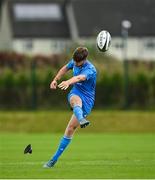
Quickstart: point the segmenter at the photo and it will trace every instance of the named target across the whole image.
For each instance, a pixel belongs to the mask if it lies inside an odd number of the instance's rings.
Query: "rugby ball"
[[[109,49],[111,42],[111,36],[109,32],[105,30],[104,30],[100,32],[97,37],[96,41],[98,49],[103,52],[107,51]]]

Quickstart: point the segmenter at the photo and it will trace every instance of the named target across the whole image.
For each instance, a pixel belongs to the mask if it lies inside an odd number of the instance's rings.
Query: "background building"
[[[104,29],[110,31],[112,38],[112,46],[109,53],[119,58],[122,58],[123,45],[121,35],[121,22],[126,19],[132,22],[132,26],[129,31],[128,48],[128,58],[154,59],[155,55],[155,23],[154,19],[155,15],[155,0],[79,0],[5,0],[2,5],[2,12],[0,36],[0,49],[12,49],[18,52],[37,53],[43,53],[50,54],[64,51],[73,42],[96,45],[95,44],[97,33]]]

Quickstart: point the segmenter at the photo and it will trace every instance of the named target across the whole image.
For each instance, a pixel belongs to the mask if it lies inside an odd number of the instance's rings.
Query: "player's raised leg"
[[[83,128],[84,128],[90,124],[90,121],[86,120],[84,117],[83,111],[82,108],[82,101],[80,97],[76,95],[72,95],[69,100],[70,102],[70,104],[73,109],[73,111],[77,119],[80,124],[80,127]]]
[[[57,150],[52,158],[45,164],[44,165],[43,167],[45,168],[49,168],[53,167],[63,152],[67,147],[70,143],[72,138],[75,131],[79,125],[79,123],[75,115],[73,114],[69,122],[65,131],[64,135],[60,141],[60,143]]]

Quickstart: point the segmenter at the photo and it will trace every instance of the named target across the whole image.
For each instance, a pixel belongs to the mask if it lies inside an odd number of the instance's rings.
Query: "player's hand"
[[[55,80],[53,80],[50,85],[50,89],[56,89],[57,87],[57,81]]]
[[[62,90],[66,90],[69,86],[69,85],[68,81],[63,81],[57,86]]]

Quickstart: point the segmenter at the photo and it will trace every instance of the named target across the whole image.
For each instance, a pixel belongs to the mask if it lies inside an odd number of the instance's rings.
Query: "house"
[[[69,30],[68,21],[65,8],[65,1],[63,0],[52,1],[48,0],[18,0],[6,0],[3,4],[2,11],[3,9],[2,16],[1,29],[0,38],[2,39],[0,45],[1,49],[12,49],[19,52],[24,53],[45,53],[49,54],[53,52],[60,52],[67,44],[71,39]]]
[[[121,34],[122,28],[121,24],[123,20],[129,20],[132,25],[129,31],[129,35],[127,43],[128,47],[127,54],[128,59],[136,58],[145,59],[155,59],[155,1],[153,0],[4,0],[3,7],[0,35],[0,48],[6,48],[13,49],[20,52],[37,53],[44,53],[49,54],[53,52],[60,52],[65,50],[72,42],[76,42],[85,44],[90,43],[95,46],[97,34],[102,30],[108,30],[112,37],[112,44],[109,53],[121,59],[123,58],[123,52],[124,50],[122,42],[122,36]]]
[[[122,30],[121,25],[122,21],[127,19],[132,23],[132,27],[129,30],[129,37],[127,45],[128,45],[127,57],[130,58],[155,59],[155,19],[154,21],[155,13],[155,0],[76,0],[72,2],[73,6],[78,29],[79,37],[83,39],[88,39],[93,37],[95,38],[97,33],[104,29],[109,31],[112,37],[112,45],[109,53],[118,57],[121,58],[123,57],[123,47],[121,33]]]

